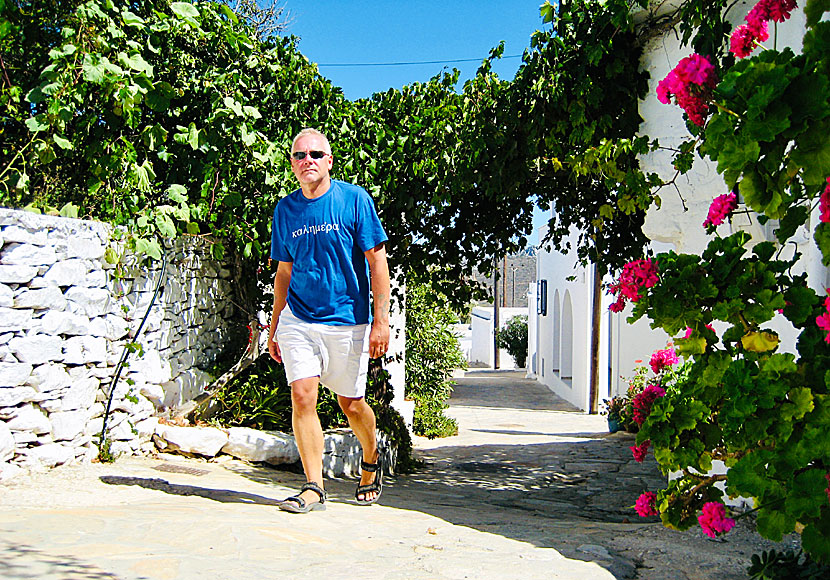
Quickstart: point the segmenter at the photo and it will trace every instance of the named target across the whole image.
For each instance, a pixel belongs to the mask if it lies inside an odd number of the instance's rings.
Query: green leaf
[[[100,83],[105,80],[106,68],[102,62],[100,55],[92,53],[85,53],[82,66],[84,80],[95,83]]]
[[[154,111],[160,113],[164,112],[169,108],[171,100],[174,94],[172,86],[168,82],[155,83],[153,89],[148,92],[145,99],[149,107]]]
[[[241,117],[244,116],[241,104],[232,97],[226,96],[223,100],[224,105],[231,109],[236,115]]]
[[[804,7],[804,12],[807,17],[807,27],[814,27],[821,20],[824,13],[830,11],[830,0],[807,0],[807,1]]]
[[[262,118],[262,116],[258,109],[254,107],[245,105],[243,108],[244,113],[249,117],[254,119],[258,119]]]
[[[54,142],[60,147],[65,150],[69,150],[73,149],[73,144],[67,139],[54,133],[53,138]]]
[[[43,122],[45,118],[45,116],[41,114],[34,117],[28,118],[25,122],[26,127],[32,132],[35,133],[49,129],[49,125]]]
[[[118,253],[113,247],[109,246],[105,249],[104,258],[108,264],[114,264],[118,263],[120,259]]]
[[[830,267],[830,223],[823,222],[825,223],[819,223],[814,232],[814,239],[822,254],[822,264],[825,266]]]
[[[770,507],[758,511],[757,522],[757,528],[759,533],[764,537],[777,542],[781,542],[783,535],[794,531],[796,520],[786,512],[775,509]]]
[[[188,200],[187,195],[187,189],[183,186],[179,184],[172,184],[168,187],[166,192],[170,200],[176,203],[187,203]]]
[[[124,10],[121,14],[123,22],[127,26],[133,26],[140,27],[145,24],[145,20],[138,16],[128,10]]]
[[[78,206],[70,202],[60,208],[59,212],[62,217],[71,218],[78,218],[79,210]]]
[[[157,260],[160,260],[162,254],[160,246],[157,240],[145,238],[138,238],[135,242],[135,252],[139,255],[147,255]]]
[[[159,233],[164,238],[174,238],[176,235],[176,227],[169,215],[158,213],[155,218],[155,223]]]
[[[826,119],[821,122],[813,124],[796,142],[796,146],[789,158],[803,169],[803,178],[805,185],[820,186],[825,185],[827,177],[830,173],[830,140],[826,139],[830,131],[830,123]]]
[[[194,20],[200,16],[199,10],[192,4],[185,2],[174,2],[169,6],[175,15],[182,19],[190,21]]]
[[[142,191],[150,191],[151,187],[151,183],[155,180],[156,176],[152,164],[146,159],[141,165],[135,165],[133,166],[137,182],[137,187]]]
[[[122,52],[123,53],[119,53],[119,61],[127,67],[135,71],[143,73],[149,77],[153,77],[153,67],[143,59],[140,53],[136,53],[128,55]]]
[[[220,241],[215,241],[211,247],[211,252],[214,259],[219,260],[224,260],[225,250],[224,246]]]

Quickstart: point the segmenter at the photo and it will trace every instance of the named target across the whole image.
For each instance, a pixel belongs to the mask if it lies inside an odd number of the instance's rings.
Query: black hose
[[[99,440],[99,454],[104,449],[108,449],[106,437],[107,424],[116,387],[122,370],[125,364],[131,349],[132,343],[128,341],[125,345],[120,359],[117,365],[109,394],[104,416],[102,429]],[[133,338],[133,342],[137,340],[150,313],[154,304],[166,275],[167,255],[166,250],[162,256],[162,262],[161,271],[157,281],[153,295],[139,326]]]

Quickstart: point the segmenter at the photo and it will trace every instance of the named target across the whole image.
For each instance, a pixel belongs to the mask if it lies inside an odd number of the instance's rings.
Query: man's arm
[[[370,333],[369,348],[370,357],[378,358],[384,355],[388,350],[390,334],[389,323],[390,299],[390,279],[385,247],[383,243],[365,252],[370,270],[374,317]]]
[[[268,349],[271,356],[276,362],[282,362],[281,353],[278,344],[274,340],[281,311],[285,308],[293,264],[289,262],[285,262],[279,261],[274,280],[274,299],[271,319],[268,338]]]

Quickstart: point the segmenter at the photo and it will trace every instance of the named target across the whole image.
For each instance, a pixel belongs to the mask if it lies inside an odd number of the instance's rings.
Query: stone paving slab
[[[631,507],[639,492],[666,484],[653,461],[635,464],[628,449],[634,437],[626,433],[607,434],[603,418],[579,413],[537,383],[523,379],[518,372],[475,371],[459,381],[448,412],[459,421],[459,435],[439,440],[415,439],[416,453],[426,462],[422,470],[388,479],[380,504],[366,508],[353,503],[355,479],[327,480],[328,509],[299,516],[278,511],[275,503],[296,491],[303,479],[299,473],[229,460],[210,462],[173,456],[122,459],[115,463],[62,467],[47,473],[22,476],[0,484],[0,579],[76,580],[98,578],[120,580],[351,579],[357,577],[385,579],[520,579],[607,580],[612,578],[718,580],[737,579],[757,542],[748,530],[730,533],[726,542],[712,542],[699,532],[673,533],[652,519],[634,517]]]

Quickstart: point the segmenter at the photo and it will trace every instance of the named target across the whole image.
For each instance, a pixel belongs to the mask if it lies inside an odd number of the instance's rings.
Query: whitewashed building
[[[590,410],[592,295],[594,284],[593,269],[577,266],[575,254],[566,255],[541,248],[537,254],[537,292],[529,300],[530,322],[527,373],[582,410]],[[670,249],[684,253],[701,253],[709,240],[702,226],[713,198],[728,191],[713,163],[696,158],[693,169],[678,180],[687,209],[675,190],[667,188],[660,192],[662,206],[649,209],[643,231],[652,241],[652,250],[656,253]],[[646,318],[630,326],[626,321],[631,307],[619,314],[609,312],[610,296],[604,295],[601,308],[598,401],[623,392],[628,385],[621,377],[631,376],[639,361],[647,363],[653,350],[663,348],[671,338],[661,331],[651,329]],[[648,97],[639,104],[643,121],[641,133],[659,140],[662,146],[675,147],[689,137],[680,107],[660,103],[656,97],[656,86],[681,59],[692,53],[691,49],[682,47],[674,31],[651,40],[645,51],[641,64],[650,74]],[[820,254],[808,231],[804,230],[795,236],[802,258],[798,265],[807,272],[810,286],[820,292],[830,286],[830,271],[821,265]],[[741,229],[751,233],[754,243],[773,239],[774,222],[762,227],[754,217],[738,213],[731,221],[720,226],[718,231],[723,237]],[[777,47],[790,46],[798,53],[805,30],[804,10],[799,7],[788,21],[778,25]],[[659,150],[641,159],[643,171],[657,173],[667,182],[674,177],[671,151]],[[783,349],[793,350],[795,334],[789,323],[777,325],[773,320],[770,326],[780,333]],[[742,1],[731,11],[734,25],[740,24],[756,2]],[[544,239],[548,229],[544,225],[539,232],[539,239]],[[678,2],[670,1],[662,3],[666,10]]]

